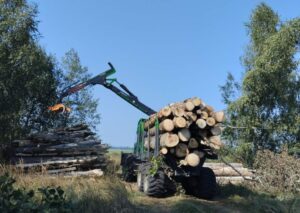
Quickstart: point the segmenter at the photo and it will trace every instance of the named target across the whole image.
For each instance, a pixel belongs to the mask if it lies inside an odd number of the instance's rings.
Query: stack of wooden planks
[[[207,150],[218,150],[223,144],[220,137],[222,130],[221,124],[224,120],[225,115],[223,111],[214,111],[213,107],[206,104],[200,98],[194,97],[185,100],[181,102],[171,104],[163,108],[157,113],[152,115],[145,121],[144,128],[146,132],[146,136],[144,139],[144,147],[147,149],[155,149],[155,145],[157,140],[157,132],[159,132],[159,149],[162,154],[170,154],[176,157],[179,165],[190,166],[194,167],[199,165]]]
[[[40,170],[46,168],[47,172],[52,174],[55,173],[62,173],[87,170],[96,169],[102,169],[106,167],[107,160],[106,155],[108,148],[107,144],[101,144],[101,140],[96,137],[95,133],[92,132],[86,124],[81,124],[70,127],[59,128],[46,132],[42,132],[29,135],[26,139],[19,140],[15,140],[12,142],[14,153],[10,160],[14,164],[18,167],[24,168],[25,170],[32,169]]]

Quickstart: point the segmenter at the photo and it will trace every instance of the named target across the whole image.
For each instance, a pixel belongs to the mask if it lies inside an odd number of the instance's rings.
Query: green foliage
[[[287,149],[285,149],[279,154],[266,150],[262,151],[258,151],[255,159],[254,166],[256,170],[256,175],[259,181],[255,184],[256,188],[266,192],[271,193],[279,197],[284,197],[288,196],[293,197],[293,195],[300,195],[300,159],[296,159],[295,157],[288,155]]]
[[[54,188],[47,187],[45,188],[40,188],[39,191],[42,195],[41,202],[36,198],[33,190],[26,191],[24,188],[20,189],[17,189],[14,187],[15,179],[12,178],[7,174],[0,176],[0,212],[6,213],[13,212],[42,212],[46,213],[55,212],[69,212],[70,207],[67,203],[65,199],[64,192],[60,187]]]
[[[154,176],[161,167],[163,163],[163,157],[159,155],[160,156],[154,157],[154,156],[152,157],[150,163],[151,161],[151,166],[149,170],[149,174],[153,176]]]
[[[36,5],[28,4],[26,0],[16,0],[6,1],[0,1],[0,112],[0,142],[7,142],[32,130],[38,130],[47,128],[52,123],[48,121],[50,117],[46,107],[55,100],[56,96],[55,90],[57,83],[54,74],[56,72],[52,57],[48,56],[42,48],[38,45],[37,40],[38,35],[36,18],[37,12]]]
[[[67,204],[66,199],[64,195],[64,191],[59,187],[55,188],[48,187],[44,188],[40,188],[39,191],[42,195],[41,206],[43,210],[43,212],[70,212],[70,207],[68,203]]]
[[[86,123],[90,126],[95,128],[100,122],[100,115],[97,113],[98,99],[94,99],[91,93],[93,88],[89,87],[91,88],[86,88],[79,91],[67,97],[63,100],[66,105],[72,109],[71,114],[67,118],[62,116],[62,123],[65,125],[80,123]],[[73,49],[72,49],[66,53],[62,60],[61,67],[62,73],[60,84],[60,88],[63,89],[67,87],[71,86],[80,82],[84,82],[91,77],[88,73],[87,67],[82,67],[78,53]]]
[[[32,199],[34,195],[34,193],[31,189],[28,193],[23,189],[16,189],[12,186],[15,182],[15,180],[11,178],[8,174],[4,174],[6,175],[0,176],[0,212],[21,212],[21,211],[25,212],[29,212],[36,211],[38,207],[35,204]]]
[[[223,93],[223,102],[228,105],[227,112],[227,125],[234,128],[227,128],[224,134],[225,139],[233,146],[238,146],[247,143],[240,148],[240,152],[246,154],[246,158],[249,163],[254,161],[248,158],[248,154],[253,157],[258,149],[264,148],[279,151],[281,144],[287,144],[292,145],[300,142],[300,120],[299,116],[300,112],[300,77],[298,69],[299,60],[295,57],[299,47],[300,35],[300,19],[294,19],[278,26],[280,22],[278,15],[269,7],[262,3],[254,10],[249,23],[246,25],[249,31],[251,40],[244,57],[245,74],[243,80],[240,84],[235,82],[233,77],[229,75],[226,83],[221,89]],[[236,98],[233,95],[239,92],[240,97]]]
[[[81,66],[78,54],[73,50],[69,51],[64,58],[62,64],[62,69],[53,57],[48,55],[38,43],[39,34],[37,30],[38,21],[36,19],[38,11],[36,5],[29,3],[25,0],[4,0],[0,2],[0,113],[0,143],[8,143],[16,138],[20,138],[33,131],[44,131],[51,127],[57,126],[61,124],[72,124],[84,122],[94,126],[99,123],[99,116],[96,112],[97,104],[97,100],[93,99],[88,89],[83,90],[69,98],[67,102],[70,104],[73,109],[68,121],[64,118],[59,120],[64,122],[58,122],[59,116],[48,111],[48,107],[57,103],[58,94],[63,86],[69,86],[78,81],[86,80],[89,76],[87,73],[87,68]]]

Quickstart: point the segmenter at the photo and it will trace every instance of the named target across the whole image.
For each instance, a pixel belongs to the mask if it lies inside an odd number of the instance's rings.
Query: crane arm
[[[138,100],[138,98],[124,85],[118,82],[117,79],[112,79],[106,78],[109,76],[115,73],[116,71],[111,63],[107,63],[110,67],[110,69],[86,81],[70,87],[64,89],[59,98],[60,102],[64,98],[83,89],[88,86],[97,84],[101,85],[110,90],[129,103],[141,111],[148,115],[153,115],[151,114],[157,113],[155,111]],[[115,86],[114,83],[118,83],[119,87]],[[52,109],[56,109],[58,107],[52,107]],[[51,107],[48,108],[51,110]]]

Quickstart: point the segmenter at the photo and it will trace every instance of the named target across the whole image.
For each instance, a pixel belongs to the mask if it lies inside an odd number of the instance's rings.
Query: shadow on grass
[[[273,195],[265,193],[252,190],[246,186],[240,185],[236,185],[228,184],[219,187],[219,195],[215,198],[225,206],[230,206],[235,209],[239,209],[239,211],[244,212],[274,212],[291,212],[295,213],[300,212],[300,197],[296,196],[284,198],[285,197],[277,197]]]

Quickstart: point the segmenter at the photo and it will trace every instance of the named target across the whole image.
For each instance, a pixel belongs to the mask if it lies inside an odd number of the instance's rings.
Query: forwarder
[[[209,148],[202,152],[200,163],[195,166],[183,165],[179,165],[171,154],[167,153],[163,154],[159,151],[161,131],[158,124],[157,112],[144,104],[124,85],[118,82],[116,78],[108,78],[117,71],[109,62],[110,69],[86,81],[64,89],[59,98],[60,102],[66,97],[81,90],[89,86],[101,85],[110,90],[129,103],[144,113],[148,116],[155,116],[154,137],[154,145],[153,149],[144,145],[148,134],[145,130],[145,125],[146,119],[140,119],[138,123],[137,132],[137,140],[134,145],[134,153],[122,153],[121,159],[122,173],[123,179],[128,182],[137,182],[139,190],[150,196],[157,197],[164,197],[172,195],[176,192],[176,183],[181,183],[187,194],[193,195],[200,198],[210,199],[215,196],[217,187],[216,178],[213,171],[209,168],[202,167],[206,159],[217,159],[217,155]],[[70,112],[70,109],[60,103],[48,109],[52,111],[59,111]]]

